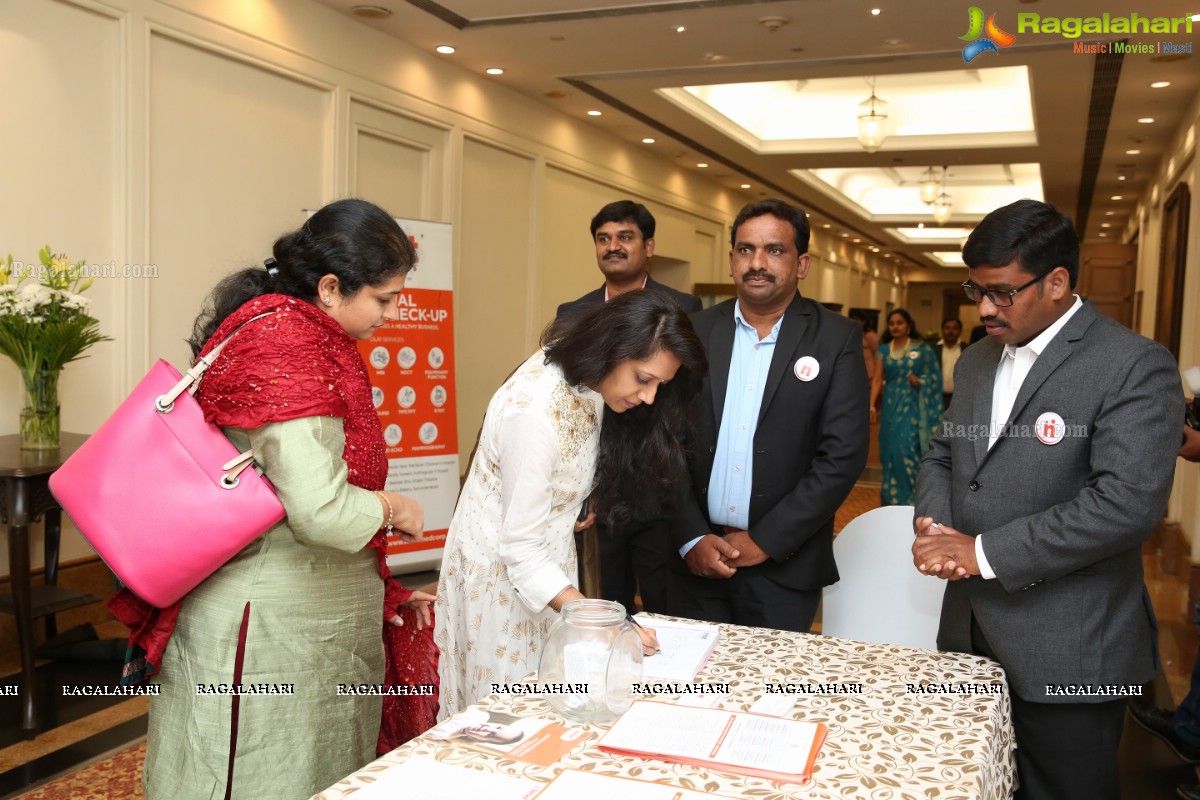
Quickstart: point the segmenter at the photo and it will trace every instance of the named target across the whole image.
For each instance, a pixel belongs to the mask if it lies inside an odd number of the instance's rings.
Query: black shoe
[[[1200,785],[1192,784],[1194,785],[1181,785],[1177,787],[1177,794],[1184,800],[1200,800]]]
[[[1145,729],[1162,740],[1181,759],[1190,764],[1200,764],[1200,746],[1189,744],[1180,737],[1174,726],[1173,712],[1147,705],[1128,704],[1128,709],[1134,720]],[[1200,800],[1200,794],[1196,794],[1196,800]]]

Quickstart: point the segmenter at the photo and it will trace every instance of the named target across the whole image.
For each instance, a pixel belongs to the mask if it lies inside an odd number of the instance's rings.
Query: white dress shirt
[[[954,378],[953,374],[955,366],[964,349],[961,340],[952,346],[942,343],[941,364],[943,380],[943,394],[952,394],[954,391]]]

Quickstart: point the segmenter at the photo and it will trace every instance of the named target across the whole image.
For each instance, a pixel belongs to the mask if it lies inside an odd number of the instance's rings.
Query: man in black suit
[[[655,219],[644,205],[627,199],[607,204],[592,219],[590,227],[598,265],[606,280],[603,286],[573,301],[560,304],[556,317],[578,313],[623,293],[642,288],[670,295],[686,312],[700,311],[701,299],[655,282],[648,274],[648,262],[654,251]],[[632,520],[618,530],[599,523],[597,530],[602,598],[622,603],[631,613],[634,609],[635,592],[640,591],[643,608],[647,611],[666,613],[666,583],[664,574],[667,542],[666,523],[660,518]]]
[[[839,580],[832,550],[834,515],[863,471],[868,451],[869,424],[867,376],[862,356],[862,326],[800,295],[797,282],[807,275],[809,228],[804,212],[779,200],[769,199],[743,207],[732,227],[730,268],[738,297],[691,316],[706,350],[711,368],[695,404],[695,435],[688,448],[690,480],[672,521],[673,554],[668,563],[670,613],[692,618],[804,632],[810,629],[824,587]]]
[[[656,223],[654,217],[644,205],[627,199],[606,204],[591,221],[590,228],[596,251],[597,263],[605,279],[604,285],[574,300],[559,305],[555,318],[580,312],[628,291],[644,288],[660,291],[670,296],[688,313],[699,311],[703,305],[698,297],[677,290],[653,280],[649,275],[648,263],[654,252]]]

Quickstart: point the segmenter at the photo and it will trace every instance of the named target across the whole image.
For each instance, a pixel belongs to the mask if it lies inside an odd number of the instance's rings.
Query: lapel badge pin
[[[803,356],[796,361],[793,368],[794,373],[799,380],[806,382],[813,380],[818,376],[820,369],[819,363],[813,356]]]
[[[1035,424],[1035,434],[1039,441],[1047,445],[1055,445],[1065,436],[1066,428],[1063,418],[1055,412],[1046,412],[1039,416]]]

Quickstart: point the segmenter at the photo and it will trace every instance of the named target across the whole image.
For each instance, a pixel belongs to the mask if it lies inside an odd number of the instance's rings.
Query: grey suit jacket
[[[955,367],[955,395],[920,470],[916,492],[916,512],[971,535],[983,535],[983,552],[997,576],[993,581],[976,577],[947,584],[937,644],[944,650],[972,652],[971,621],[973,616],[1008,675],[1010,687],[1018,696],[1033,702],[1099,702],[1116,697],[1061,694],[1059,687],[1140,684],[1150,680],[1158,669],[1156,621],[1143,582],[1141,547],[1161,518],[1171,489],[1184,406],[1177,366],[1166,349],[1101,315],[1086,301],[1036,360],[1018,393],[1005,433],[987,450],[994,378],[1003,347],[989,338],[966,349]],[[1061,416],[1066,435],[1052,445],[1037,436],[1046,434],[1044,414]]]

